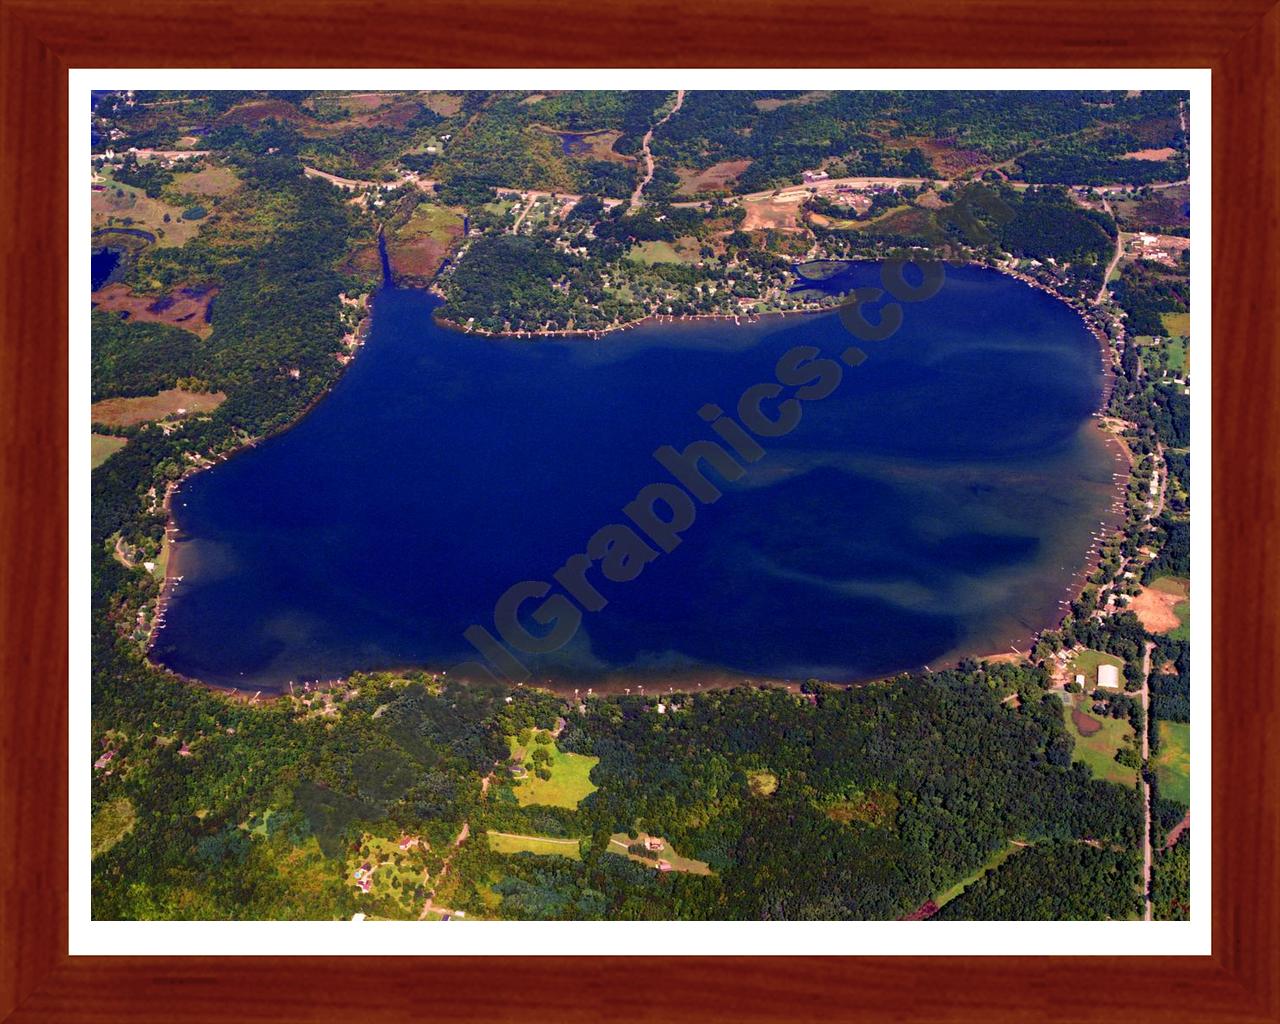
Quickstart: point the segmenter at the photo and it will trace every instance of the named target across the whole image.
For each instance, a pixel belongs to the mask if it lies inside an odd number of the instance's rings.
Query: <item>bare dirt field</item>
[[[1144,628],[1152,632],[1167,632],[1177,628],[1181,622],[1175,611],[1176,606],[1187,599],[1187,593],[1180,583],[1171,579],[1157,580],[1158,586],[1143,587],[1140,593],[1131,600],[1129,607],[1137,616]]]
[[[767,98],[754,101],[756,108],[764,112],[769,112],[784,106],[811,103],[829,97],[831,93],[823,91],[811,91],[789,98]]]
[[[730,183],[736,180],[753,162],[749,159],[718,162],[701,171],[685,168],[678,169],[677,174],[682,181],[675,194],[682,195],[691,195],[702,192],[724,191]]]
[[[201,337],[207,336],[213,328],[206,320],[207,309],[217,292],[217,288],[182,288],[158,299],[153,296],[135,295],[127,285],[117,283],[109,285],[93,293],[92,300],[97,308],[107,311],[128,313],[130,321],[167,324],[187,330]]]
[[[224,392],[202,393],[191,392],[178,389],[169,389],[152,396],[104,399],[92,405],[92,422],[121,427],[169,417],[211,412],[227,399]]]
[[[742,225],[742,231],[771,230],[799,233],[805,230],[800,224],[799,220],[805,193],[801,193],[792,199],[768,199],[744,202],[743,207],[747,213]]]
[[[1170,147],[1164,147],[1157,149],[1143,149],[1125,153],[1121,155],[1121,159],[1144,160],[1159,161],[1166,160],[1175,155],[1176,150]]]

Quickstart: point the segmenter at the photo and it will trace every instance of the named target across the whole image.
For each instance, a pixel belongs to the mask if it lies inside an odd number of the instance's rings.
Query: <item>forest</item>
[[[369,903],[342,880],[344,862],[372,836],[420,835],[431,839],[421,892],[475,915],[523,919],[884,919],[904,916],[1017,838],[1055,850],[1096,852],[1091,844],[1135,850],[1141,825],[1139,796],[1073,765],[1058,700],[1045,694],[1041,670],[1006,665],[903,677],[889,683],[845,688],[812,685],[807,695],[752,687],[672,697],[666,715],[656,714],[654,698],[592,698],[579,709],[548,693],[463,687],[429,676],[356,675],[335,718],[315,715],[315,697],[254,707],[175,684],[117,645],[95,674],[95,713],[118,774],[95,774],[95,808],[126,799],[134,816],[131,830],[95,859],[95,915],[102,917],[338,917],[363,906],[394,914],[392,902]],[[505,735],[549,726],[563,718],[560,748],[600,758],[590,777],[596,789],[575,808],[518,804],[504,771]],[[610,833],[654,833],[713,869],[706,875],[664,874],[609,852]],[[1134,893],[1125,855],[1116,854],[1092,873],[1093,914],[1119,916]],[[494,853],[482,836],[488,831],[582,838],[572,856]],[[777,787],[765,795],[750,787],[748,772],[769,771]],[[465,821],[473,838],[456,851],[449,841]],[[1022,706],[1000,703],[1005,693],[1019,693]],[[448,857],[448,882],[436,875]]]
[[[1125,920],[1140,917],[1140,902],[1137,891],[1142,859],[1136,850],[1115,850],[1084,843],[1058,842],[1033,845],[1020,851],[965,889],[959,896],[945,905],[930,920],[978,920],[1001,921],[1024,920]]]

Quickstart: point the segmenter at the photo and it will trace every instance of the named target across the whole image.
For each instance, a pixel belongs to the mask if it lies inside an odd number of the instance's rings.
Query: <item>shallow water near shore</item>
[[[645,485],[672,480],[652,451],[716,437],[697,413],[708,402],[731,412],[748,386],[772,380],[779,355],[796,345],[815,345],[834,359],[853,341],[834,313],[769,319],[748,325],[722,321],[652,324],[600,339],[499,340],[463,335],[431,321],[436,300],[422,291],[387,288],[377,294],[369,342],[331,394],[292,429],[187,480],[173,499],[181,573],[152,657],[182,674],[212,683],[267,690],[367,669],[419,665],[441,670],[478,656],[461,634],[474,623],[494,632],[494,604],[510,585],[551,576],[605,524],[627,522],[621,510]],[[630,583],[590,576],[608,606],[587,614],[569,645],[527,662],[535,681],[574,686],[696,679],[864,679],[972,653],[999,651],[1053,622],[1112,498],[1115,463],[1092,420],[1103,384],[1099,346],[1074,311],[1049,295],[990,270],[956,268],[937,297],[904,307],[904,325],[890,341],[859,343],[868,355],[827,398],[805,404],[801,423],[785,438],[760,440],[767,454],[698,514],[677,548],[656,558]],[[845,271],[875,284],[876,264]]]

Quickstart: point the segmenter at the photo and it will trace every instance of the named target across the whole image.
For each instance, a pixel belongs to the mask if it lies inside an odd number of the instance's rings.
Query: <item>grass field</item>
[[[193,194],[201,196],[218,196],[227,195],[240,186],[239,178],[231,168],[223,166],[207,166],[198,172],[184,172],[175,174],[171,189],[180,194]]]
[[[1009,842],[1004,848],[999,850],[980,867],[941,893],[934,901],[939,908],[957,897],[967,888],[988,872],[997,868],[1022,847]]]
[[[515,781],[515,795],[520,806],[543,805],[576,808],[583,799],[597,788],[589,779],[590,770],[600,761],[597,757],[562,752],[554,742],[547,744],[530,743],[527,748],[520,747],[514,737],[507,737],[512,755],[523,764],[528,764],[534,749],[545,749],[551,757],[549,764],[551,779],[540,779],[531,771],[524,777]]]
[[[625,832],[612,834],[607,850],[611,853],[625,856],[636,862],[656,869],[658,859],[664,860],[671,865],[671,870],[703,875],[709,875],[713,873],[709,865],[705,862],[682,856],[668,843],[662,851],[657,854],[657,859],[651,859],[632,853],[626,848],[633,842]]]
[[[1090,690],[1097,686],[1097,671],[1099,666],[1103,664],[1113,665],[1121,670],[1121,682],[1123,686],[1123,673],[1124,663],[1122,659],[1116,656],[1095,650],[1085,649],[1074,656],[1069,663],[1068,670],[1072,678],[1077,674],[1085,675],[1085,687]]]
[[[128,834],[134,826],[136,813],[130,800],[126,797],[118,797],[104,804],[93,816],[91,827],[91,856],[95,857],[109,850]]]
[[[104,462],[113,454],[127,444],[127,438],[118,437],[94,433],[92,437],[91,448],[91,468],[96,468]]]
[[[1169,341],[1166,348],[1166,358],[1168,367],[1177,374],[1185,374],[1189,368],[1189,354],[1186,340],[1182,338],[1174,338]]]
[[[449,242],[456,236],[461,234],[463,216],[455,209],[432,203],[423,202],[418,205],[405,225],[396,231],[397,237],[404,238],[425,235],[442,242]]]
[[[696,242],[691,244],[679,239],[675,244],[664,241],[648,241],[632,246],[628,254],[628,259],[649,265],[665,263],[691,263],[698,259],[698,250]]]
[[[1115,755],[1127,738],[1135,735],[1127,719],[1117,719],[1092,715],[1087,709],[1093,702],[1084,694],[1076,696],[1076,708],[1090,721],[1099,725],[1099,729],[1087,736],[1082,733],[1069,711],[1065,712],[1068,730],[1075,739],[1074,760],[1082,762],[1089,767],[1096,778],[1129,786],[1135,782],[1137,775],[1136,770],[1122,765],[1115,760]]]
[[[1165,328],[1172,337],[1180,337],[1185,338],[1189,337],[1190,313],[1176,313],[1166,312],[1160,314],[1161,320]]]
[[[183,245],[198,233],[202,221],[188,221],[181,219],[182,209],[159,200],[149,198],[143,190],[117,182],[107,173],[103,173],[100,185],[106,186],[101,190],[92,192],[91,204],[92,226],[95,230],[112,226],[139,228],[155,234],[158,247],[174,247]],[[164,216],[169,215],[169,221],[165,223]]]
[[[540,855],[559,855],[575,860],[581,859],[578,839],[564,839],[548,837],[507,834],[490,831],[487,836],[490,847],[496,853],[507,855],[523,852],[527,852]]]
[[[1160,721],[1158,727],[1160,750],[1154,760],[1160,795],[1190,805],[1190,779],[1189,775],[1190,761],[1190,724]]]
[[[192,392],[179,389],[168,389],[153,396],[106,399],[93,404],[91,411],[92,422],[119,427],[175,416],[210,412],[217,408],[227,397],[221,392],[204,393]]]

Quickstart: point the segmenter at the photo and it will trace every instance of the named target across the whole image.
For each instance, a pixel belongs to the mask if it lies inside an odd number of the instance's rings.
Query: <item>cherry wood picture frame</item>
[[[0,381],[0,538],[0,1020],[25,1022],[517,1020],[533,1009],[560,1024],[611,1019],[718,1021],[1280,1021],[1280,914],[1277,909],[1280,759],[1276,744],[1280,539],[1273,534],[1280,495],[1280,350],[1277,346],[1280,224],[1280,8],[1270,0],[1169,0],[1113,4],[1102,0],[890,0],[877,4],[807,0],[782,6],[749,0],[726,6],[569,0],[461,4],[316,0],[162,2],[0,0],[0,238],[2,242]],[[67,108],[69,67],[1209,67],[1213,94],[1213,598],[1213,952],[1208,957],[1008,957],[688,958],[635,956],[482,958],[72,957],[67,953],[68,478]],[[1197,515],[1209,516],[1203,479]]]

